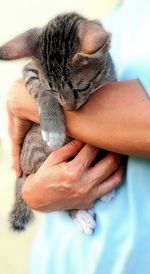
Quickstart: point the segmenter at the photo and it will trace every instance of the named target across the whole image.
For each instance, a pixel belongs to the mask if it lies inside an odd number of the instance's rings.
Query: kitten
[[[91,21],[75,13],[68,13],[54,18],[43,28],[37,28],[29,30],[10,41],[0,48],[0,60],[10,60],[28,57],[32,57],[32,61],[25,66],[23,73],[25,84],[30,94],[35,99],[38,106],[40,118],[40,126],[33,124],[26,136],[22,148],[20,160],[23,172],[22,177],[17,179],[16,201],[13,210],[10,215],[10,222],[13,230],[23,230],[28,222],[32,219],[32,213],[21,197],[21,192],[22,186],[27,176],[37,170],[53,150],[61,146],[70,139],[66,137],[65,121],[62,107],[70,111],[75,111],[86,102],[95,89],[105,84],[116,80],[115,72],[112,60],[109,53],[110,39],[110,34],[105,31],[100,23],[96,21]],[[79,223],[83,231],[88,234],[92,233],[95,226],[95,218],[93,210],[83,210],[75,211],[70,211],[71,216]]]

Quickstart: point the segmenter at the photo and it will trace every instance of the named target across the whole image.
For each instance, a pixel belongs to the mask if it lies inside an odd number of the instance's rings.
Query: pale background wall
[[[0,140],[4,146],[0,145],[0,221],[0,274],[28,274],[29,259],[32,240],[39,222],[39,216],[36,220],[24,234],[20,235],[13,234],[9,231],[7,222],[8,214],[12,204],[13,196],[15,175],[11,169],[10,148],[7,132],[7,122],[5,104],[6,94],[13,81],[21,76],[21,71],[24,61],[19,61],[15,62],[0,62]],[[0,0],[0,45],[13,37],[31,27],[39,26],[43,26],[51,17],[56,15],[57,13],[69,11],[76,11],[91,18],[95,18],[97,19],[106,14],[119,0],[76,0],[34,0]]]

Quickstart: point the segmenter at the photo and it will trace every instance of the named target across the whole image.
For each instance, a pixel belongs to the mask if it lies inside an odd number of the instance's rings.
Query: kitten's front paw
[[[41,131],[42,133],[42,137],[44,141],[46,141],[48,146],[53,149],[56,149],[64,145],[65,141],[65,137],[66,137],[65,133],[61,132],[62,133],[55,131],[49,131],[51,132],[43,130]]]
[[[74,210],[70,211],[70,215],[72,218],[76,223],[81,231],[85,233],[87,235],[91,235],[93,232],[95,228],[96,224],[96,215],[94,211],[92,210],[94,209],[90,209],[88,210]]]

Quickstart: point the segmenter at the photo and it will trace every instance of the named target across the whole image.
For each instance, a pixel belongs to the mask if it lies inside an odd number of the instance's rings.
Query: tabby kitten
[[[29,92],[37,102],[40,118],[40,127],[34,124],[28,132],[24,140],[21,153],[21,164],[23,172],[22,177],[17,179],[16,186],[16,199],[14,207],[9,219],[12,228],[19,231],[24,229],[27,224],[32,218],[32,212],[26,205],[21,196],[21,190],[27,176],[37,170],[45,160],[51,152],[70,140],[66,138],[65,120],[62,107],[70,111],[74,111],[84,104],[91,94],[99,87],[105,84],[116,80],[114,68],[109,52],[110,38],[110,34],[105,31],[100,23],[96,21],[90,21],[80,15],[73,13],[60,15],[51,20],[44,28],[36,28],[29,30],[10,41],[0,48],[0,60],[10,60],[28,57],[32,57],[32,61],[25,66],[23,73],[25,84]],[[88,234],[92,233],[95,226],[94,213],[92,210],[83,210],[75,211],[69,213],[81,227],[84,232]]]

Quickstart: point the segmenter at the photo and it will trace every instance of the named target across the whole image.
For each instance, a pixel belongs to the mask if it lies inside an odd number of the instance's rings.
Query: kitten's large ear
[[[75,54],[72,60],[73,63],[75,64],[79,63],[88,64],[88,62],[93,60],[98,59],[103,56],[106,51],[108,51],[108,50],[110,43],[111,38],[111,34],[105,31],[101,25],[98,22],[94,21],[84,21],[79,24],[78,29],[78,34],[80,45],[79,51]]]
[[[0,48],[0,59],[3,60],[11,60],[18,59],[26,57],[35,56],[37,56],[38,52],[39,38],[41,34],[42,30],[43,29],[38,28],[34,28],[27,31],[13,39],[8,42],[2,46]]]

